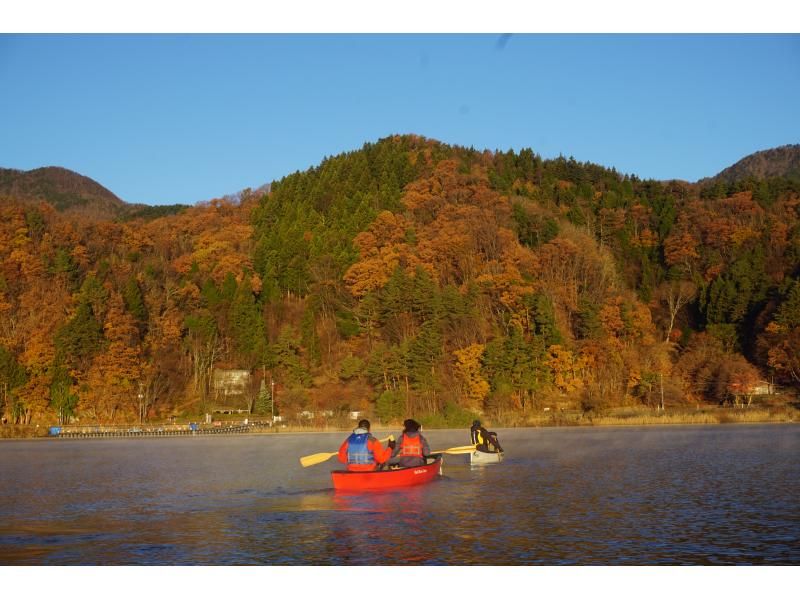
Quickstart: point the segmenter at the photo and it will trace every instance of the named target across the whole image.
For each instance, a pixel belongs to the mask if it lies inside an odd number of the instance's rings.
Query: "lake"
[[[503,463],[471,468],[466,455],[446,456],[441,478],[427,485],[383,493],[350,495],[333,492],[329,471],[337,465],[336,459],[305,469],[299,465],[299,456],[336,449],[347,434],[334,433],[126,439],[0,441],[0,564],[287,565],[515,565],[800,564],[800,426],[791,424],[606,428],[498,429],[507,457]],[[469,431],[423,431],[434,450],[468,443]]]

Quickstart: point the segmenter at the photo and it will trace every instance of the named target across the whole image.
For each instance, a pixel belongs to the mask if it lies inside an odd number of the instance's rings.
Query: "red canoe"
[[[377,471],[359,472],[336,470],[331,472],[333,483],[335,490],[352,491],[356,492],[388,489],[422,484],[432,481],[440,473],[442,460],[440,454],[430,460],[428,464],[421,466]]]

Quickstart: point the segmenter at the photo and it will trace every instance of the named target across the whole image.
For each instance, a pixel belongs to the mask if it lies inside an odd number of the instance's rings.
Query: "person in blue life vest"
[[[499,443],[496,433],[488,431],[485,427],[482,426],[480,420],[474,420],[470,429],[471,437],[471,442],[476,445],[476,450],[484,452],[503,452],[503,450]],[[492,449],[489,448],[491,444]]]
[[[389,465],[398,465],[401,467],[413,467],[425,465],[427,456],[430,454],[430,448],[427,440],[420,432],[421,424],[413,419],[408,419],[404,421],[404,428],[393,450]]]
[[[338,460],[347,465],[347,471],[372,471],[389,459],[395,444],[395,440],[390,440],[386,449],[381,445],[380,441],[370,434],[370,421],[363,419],[358,422],[358,426],[348,438],[342,444],[338,452]]]

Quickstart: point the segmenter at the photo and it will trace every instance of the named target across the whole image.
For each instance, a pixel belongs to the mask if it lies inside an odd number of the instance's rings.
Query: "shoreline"
[[[664,413],[656,415],[649,413],[635,413],[631,415],[598,415],[593,417],[574,414],[560,414],[556,417],[543,417],[515,425],[500,421],[490,423],[491,427],[496,429],[603,428],[674,426],[707,426],[737,424],[800,424],[800,412],[795,410],[776,413],[764,410],[750,411],[742,410],[734,412]],[[252,436],[290,434],[348,433],[353,426],[286,426],[279,428],[257,428],[242,430],[213,432],[209,429],[202,429],[195,433],[173,434],[161,434],[144,430],[135,433],[123,430],[100,435],[88,433],[65,437],[55,436],[48,433],[50,426],[40,425],[36,427],[13,424],[5,424],[0,430],[0,441],[11,440],[72,440],[95,439],[137,439],[171,437]],[[97,425],[75,426],[75,428],[143,428],[144,426],[128,424]],[[373,427],[373,432],[392,433],[402,429],[402,424],[392,425],[378,425]],[[464,430],[463,426],[447,427],[426,427],[427,430],[449,431]],[[157,428],[163,424],[150,424],[148,427]]]

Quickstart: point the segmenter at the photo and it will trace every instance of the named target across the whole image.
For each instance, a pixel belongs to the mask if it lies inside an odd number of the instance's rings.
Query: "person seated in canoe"
[[[474,420],[470,430],[472,443],[476,445],[476,450],[484,452],[503,452],[503,450],[499,443],[496,433],[488,431],[485,427],[482,426],[480,420]],[[490,444],[492,448],[490,451]]]
[[[404,421],[404,428],[395,447],[393,447],[392,457],[389,461],[389,465],[397,465],[401,467],[416,467],[426,464],[426,458],[430,455],[430,450],[428,442],[424,436],[420,433],[421,424],[413,419],[408,419]]]
[[[370,421],[363,419],[358,422],[358,426],[348,438],[342,444],[338,452],[338,460],[347,465],[347,471],[374,471],[378,465],[385,463],[391,456],[395,444],[395,440],[390,440],[386,449],[381,445],[380,441],[370,434]]]

